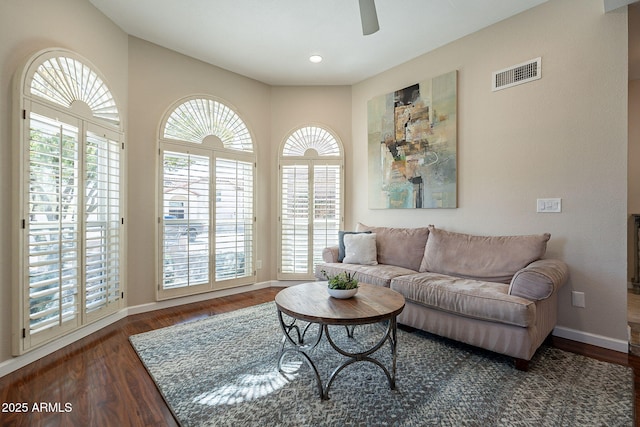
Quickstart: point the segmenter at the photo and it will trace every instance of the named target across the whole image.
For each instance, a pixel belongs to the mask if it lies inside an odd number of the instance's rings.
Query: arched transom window
[[[69,54],[59,54],[43,60],[37,67],[30,82],[30,91],[31,95],[44,99],[68,109],[77,109],[86,108],[94,118],[116,125],[120,124],[119,113],[114,99],[108,87],[101,77],[88,65],[73,57]]]
[[[20,178],[17,183],[16,197],[21,224],[15,266],[20,270],[16,284],[21,303],[15,332],[14,353],[20,354],[116,311],[123,306],[124,287],[122,270],[124,225],[123,202],[125,144],[117,103],[105,80],[93,65],[75,53],[60,49],[48,49],[32,56],[20,73],[20,137],[17,161]]]
[[[164,138],[200,144],[208,137],[218,138],[222,144],[223,148],[253,153],[253,145],[250,133],[242,119],[228,106],[213,99],[197,98],[188,100],[177,106],[169,116],[164,127]]]
[[[312,279],[314,266],[322,261],[322,250],[326,247],[338,244],[338,232],[343,226],[343,160],[341,144],[333,132],[321,126],[303,126],[290,133],[282,144],[279,163],[279,241],[278,274],[279,279]]]
[[[252,137],[246,125],[233,108],[211,97],[193,97],[179,101],[169,112],[161,125],[158,209],[162,214],[158,220],[159,250],[159,298],[167,298],[228,287],[244,285],[255,282],[254,255],[255,245],[254,186],[256,162]]]

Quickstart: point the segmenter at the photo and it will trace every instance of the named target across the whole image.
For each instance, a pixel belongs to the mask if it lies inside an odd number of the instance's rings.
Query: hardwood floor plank
[[[130,316],[0,379],[0,403],[28,403],[27,413],[0,413],[0,426],[39,426],[174,426],[178,425],[161,395],[128,341],[129,336],[155,329],[195,320],[273,300],[280,288],[268,288],[241,294],[223,297],[212,300]],[[638,397],[640,357],[616,352],[563,339],[553,337],[550,342],[559,348],[610,362],[633,367],[635,383],[635,409],[637,414],[640,402]],[[33,405],[46,404],[42,412],[33,411]],[[71,412],[64,412],[67,404],[71,404]]]

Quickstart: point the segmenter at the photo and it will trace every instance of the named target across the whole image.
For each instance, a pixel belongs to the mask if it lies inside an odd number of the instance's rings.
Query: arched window
[[[211,97],[198,96],[180,100],[169,111],[161,125],[158,209],[161,214],[159,221],[159,288],[158,295],[160,299],[255,283],[254,253],[255,249],[254,188],[256,161],[252,137],[245,123],[231,107]]]
[[[322,250],[326,247],[338,244],[338,231],[343,227],[343,190],[344,186],[342,146],[336,136],[329,130],[321,126],[305,126],[295,130],[283,141],[279,162],[279,238],[278,279],[312,279],[315,264],[322,262]]]
[[[20,103],[19,120],[20,137],[18,155],[19,175],[17,195],[21,228],[18,241],[17,284],[20,303],[14,353],[20,354],[121,308],[124,288],[122,271],[124,225],[122,189],[124,184],[124,138],[117,104],[105,80],[89,61],[72,52],[61,49],[50,49],[35,54],[21,71],[18,99]]]

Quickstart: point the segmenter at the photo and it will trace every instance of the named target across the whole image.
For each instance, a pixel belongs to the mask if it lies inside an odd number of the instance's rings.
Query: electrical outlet
[[[262,269],[262,261],[260,260],[256,260],[256,269],[258,270]]]
[[[575,307],[585,308],[585,294],[584,292],[572,291],[572,305]]]

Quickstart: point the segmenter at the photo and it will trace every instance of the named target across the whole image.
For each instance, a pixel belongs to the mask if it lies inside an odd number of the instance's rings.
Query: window
[[[159,274],[158,297],[162,299],[254,283],[256,279],[254,265],[254,186],[256,162],[250,132],[240,117],[228,106],[212,98],[197,97],[179,101],[163,122],[160,139],[160,181],[159,210],[162,214],[159,220]]]
[[[20,140],[18,189],[16,193],[19,219],[17,277],[14,353],[20,354],[120,309],[122,305],[124,286],[120,268],[123,255],[123,231],[122,198],[124,145],[117,106],[104,80],[86,60],[71,52],[62,50],[47,50],[33,56],[21,74],[19,119]]]
[[[343,161],[341,145],[331,132],[319,126],[306,126],[298,129],[289,135],[283,145],[280,156],[279,203],[280,208],[279,221],[279,237],[278,278],[283,280],[290,279],[295,280],[312,279],[315,265],[322,262],[322,251],[325,247],[338,245],[338,232],[343,226]]]

